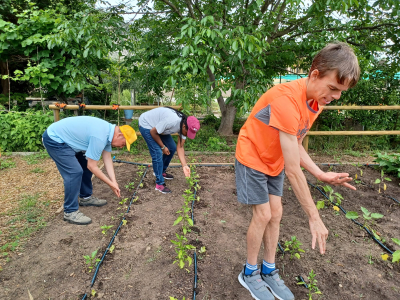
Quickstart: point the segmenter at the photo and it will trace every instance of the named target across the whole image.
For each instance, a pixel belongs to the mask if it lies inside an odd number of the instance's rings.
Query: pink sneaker
[[[156,184],[155,190],[157,190],[164,194],[172,193],[171,192],[171,190],[167,187],[166,187],[165,183],[162,185],[160,185]]]

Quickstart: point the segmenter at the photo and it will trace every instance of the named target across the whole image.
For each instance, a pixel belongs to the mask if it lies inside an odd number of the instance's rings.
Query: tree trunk
[[[218,130],[218,133],[222,135],[233,135],[233,125],[237,109],[233,104],[232,102],[226,104],[224,99],[222,95],[217,99],[221,112],[221,122],[220,126]],[[207,67],[207,73],[209,77],[210,82],[214,82],[212,84],[213,91],[215,88],[215,77],[210,68]]]
[[[9,94],[9,83],[8,79],[1,79],[2,94],[7,95]],[[1,75],[8,75],[7,64],[6,62],[2,61],[0,61],[0,71]]]
[[[224,103],[224,108],[223,110],[220,104],[220,106],[222,115],[221,118],[221,123],[219,129],[218,128],[218,133],[222,135],[232,135],[233,133],[233,125],[236,114],[237,109],[231,102],[227,104]],[[221,95],[222,100],[223,102],[223,99]],[[219,99],[218,102],[220,103]]]

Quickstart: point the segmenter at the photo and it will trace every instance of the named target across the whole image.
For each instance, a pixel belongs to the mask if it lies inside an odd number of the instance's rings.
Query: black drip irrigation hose
[[[393,253],[393,251],[391,250],[375,237],[374,234],[371,233],[369,229],[362,224],[357,221],[353,219],[350,220],[365,230],[373,240],[381,246],[381,247],[392,255]],[[308,181],[307,182],[308,184],[319,191],[323,196],[329,200],[331,200],[329,198],[319,187],[312,184]],[[338,206],[341,211],[345,214],[348,212],[340,205],[336,203],[335,205]]]
[[[92,288],[94,284],[97,277],[98,272],[105,258],[105,257],[109,250],[112,245],[115,238],[124,222],[123,221],[127,218],[125,217],[124,216],[108,245],[101,259],[97,265],[96,269],[92,278],[90,288]],[[132,196],[129,205],[125,214],[129,212],[132,204],[134,200],[139,187],[143,180],[148,170],[149,166],[148,164],[146,169],[147,170],[145,170],[140,182]],[[82,299],[83,300],[87,299],[87,294],[86,292]]]

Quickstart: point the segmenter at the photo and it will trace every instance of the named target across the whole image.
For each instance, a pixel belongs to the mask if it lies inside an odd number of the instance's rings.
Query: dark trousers
[[[164,155],[160,147],[153,138],[150,133],[150,130],[139,126],[139,130],[147,144],[152,158],[153,169],[156,176],[156,183],[160,185],[164,183],[164,179],[162,175],[166,170],[173,156],[176,151],[176,144],[171,135],[159,135],[164,145],[169,149],[170,153],[169,155]]]
[[[60,143],[56,142],[49,137],[46,130],[43,135],[43,144],[51,158],[53,159],[64,181],[64,212],[68,213],[76,211],[79,209],[78,196],[83,197],[88,197],[92,195],[92,180],[91,182],[92,172],[87,167],[87,160],[83,153],[81,152],[76,153],[71,147],[64,143]]]

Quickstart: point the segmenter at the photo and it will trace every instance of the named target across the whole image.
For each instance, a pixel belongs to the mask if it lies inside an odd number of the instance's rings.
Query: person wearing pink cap
[[[172,192],[165,184],[165,180],[171,180],[175,177],[165,172],[175,152],[177,153],[182,165],[185,176],[190,178],[190,169],[186,162],[184,152],[184,145],[186,137],[190,139],[194,139],[198,130],[200,129],[200,122],[195,116],[187,116],[181,112],[169,107],[159,107],[146,112],[141,115],[139,119],[139,129],[148,146],[152,159],[153,169],[153,173],[156,177],[156,185],[155,189],[165,194]],[[179,132],[178,145],[174,142],[171,134]]]

